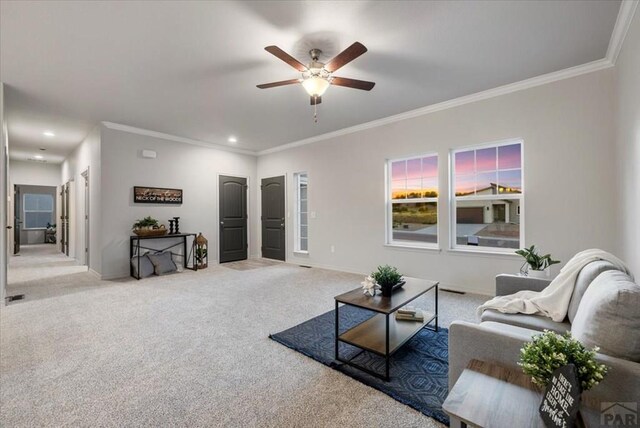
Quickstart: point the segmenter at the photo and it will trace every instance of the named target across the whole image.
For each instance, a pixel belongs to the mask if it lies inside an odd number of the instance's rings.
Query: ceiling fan
[[[334,85],[369,91],[375,86],[374,82],[365,81],[354,79],[338,77],[333,75],[334,72],[363,54],[367,52],[367,48],[359,42],[355,42],[327,63],[323,63],[318,60],[323,51],[316,49],[310,49],[309,54],[312,61],[306,66],[276,46],[269,46],[265,47],[266,51],[272,54],[302,73],[302,77],[297,79],[293,79],[257,85],[258,88],[264,89],[300,83],[304,88],[310,97],[310,104],[315,106],[321,103],[322,96],[330,85]]]

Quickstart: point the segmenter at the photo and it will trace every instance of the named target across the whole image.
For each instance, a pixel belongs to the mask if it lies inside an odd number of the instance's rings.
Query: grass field
[[[403,225],[428,225],[437,224],[437,203],[427,202],[429,203],[413,203],[393,204],[393,224],[394,228],[403,228]]]

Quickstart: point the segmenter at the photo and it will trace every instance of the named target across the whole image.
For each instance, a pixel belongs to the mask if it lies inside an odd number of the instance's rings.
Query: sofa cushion
[[[595,261],[588,264],[582,268],[577,277],[573,293],[569,305],[567,314],[570,322],[573,322],[583,296],[589,286],[602,272],[610,270],[618,270],[612,263],[602,260]]]
[[[153,265],[154,269],[156,275],[162,275],[176,271],[177,267],[172,258],[171,252],[167,251],[154,254],[149,254],[148,257]]]
[[[560,333],[563,333],[570,330],[571,326],[567,321],[560,323],[554,321],[550,318],[544,316],[521,314],[510,314],[502,313],[496,310],[488,309],[481,314],[481,322],[496,322],[539,331],[548,330]]]
[[[141,256],[135,256],[131,260],[131,264],[133,268],[133,273],[135,277],[141,278],[145,278],[154,274],[154,266],[149,259],[146,254]],[[138,274],[138,257],[140,258],[140,271]]]
[[[572,335],[588,348],[599,347],[601,353],[628,360],[640,362],[640,287],[625,273],[615,270],[611,270],[600,274],[592,283],[585,292],[572,325]]]

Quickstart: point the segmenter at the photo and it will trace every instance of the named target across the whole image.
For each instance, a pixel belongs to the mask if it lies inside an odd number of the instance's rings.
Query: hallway
[[[25,245],[21,247],[19,255],[10,256],[8,271],[7,296],[25,294],[25,298],[8,304],[16,304],[22,302],[42,299],[76,292],[96,283],[96,278],[88,271],[86,266],[79,265],[76,260],[59,252],[56,245],[46,244],[39,244],[35,245]]]

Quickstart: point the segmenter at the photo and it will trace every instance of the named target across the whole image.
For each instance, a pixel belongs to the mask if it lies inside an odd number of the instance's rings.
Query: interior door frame
[[[81,173],[81,177],[83,177],[85,186],[84,191],[84,216],[85,216],[83,224],[84,224],[84,264],[89,268],[90,256],[90,170],[88,165],[86,170]]]
[[[265,179],[282,176],[284,177],[284,191],[285,225],[285,259],[282,263],[287,263],[289,260],[289,250],[290,246],[289,237],[290,237],[289,232],[291,226],[290,222],[291,214],[289,203],[289,191],[290,183],[289,174],[285,172],[270,174],[259,177],[257,181],[259,187],[262,185],[262,180]],[[260,240],[258,247],[262,249],[262,190],[260,189],[259,193],[258,206],[259,211],[257,218],[261,220],[258,226],[260,230],[259,236]],[[262,253],[260,253],[260,257],[262,257]]]
[[[247,219],[247,259],[252,259],[251,230],[251,199],[250,195],[251,187],[251,179],[249,175],[219,172],[216,174],[215,197],[216,208],[215,211],[215,227],[217,239],[216,248],[217,254],[215,259],[217,264],[220,264],[220,246],[221,240],[220,219],[220,176],[227,176],[247,179],[247,185],[246,199]]]

